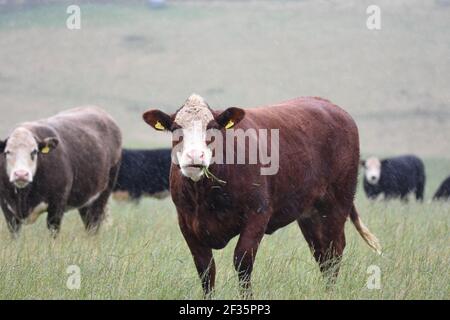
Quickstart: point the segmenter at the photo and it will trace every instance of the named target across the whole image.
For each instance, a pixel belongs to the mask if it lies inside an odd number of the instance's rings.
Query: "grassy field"
[[[175,209],[170,200],[156,200],[146,199],[139,205],[111,202],[110,207],[113,219],[112,225],[104,228],[96,238],[85,235],[78,212],[69,212],[65,217],[60,237],[55,241],[51,240],[42,217],[35,225],[25,227],[18,241],[10,239],[3,218],[0,224],[0,297],[8,299],[40,299],[44,298],[85,299],[197,299],[202,297],[200,285],[189,250],[178,229]],[[334,290],[327,291],[317,266],[296,224],[291,225],[264,238],[256,260],[253,282],[256,299],[450,299],[450,249],[449,245],[450,223],[450,208],[448,203],[429,203],[428,198],[439,181],[431,180],[427,189],[427,200],[423,205],[412,202],[406,205],[397,201],[369,203],[359,191],[356,203],[364,221],[380,239],[384,249],[382,257],[374,254],[362,240],[350,222],[347,223],[347,245],[340,276]],[[237,280],[232,261],[235,239],[223,250],[214,252],[218,272],[216,298],[233,299],[239,298]],[[81,286],[79,290],[69,290],[66,285],[69,276],[66,272],[69,265],[78,265],[81,271]],[[372,265],[378,266],[381,271],[381,290],[367,289],[368,276],[367,268]],[[442,174],[444,166],[440,160],[441,167],[433,166],[433,162],[427,162],[429,176]]]
[[[2,139],[15,123],[46,116],[79,104],[100,104],[119,121],[127,147],[155,147],[168,145],[169,139],[153,133],[140,119],[142,112],[152,105],[173,112],[192,91],[201,94],[214,106],[254,106],[304,95],[316,95],[328,98],[344,107],[354,116],[360,129],[362,153],[385,155],[414,153],[425,158],[428,178],[425,203],[369,202],[359,187],[356,203],[363,220],[380,239],[384,250],[382,257],[373,254],[351,224],[347,224],[347,246],[340,276],[334,290],[325,290],[321,276],[297,225],[293,224],[264,239],[257,257],[253,280],[255,299],[450,299],[450,204],[431,203],[430,198],[442,180],[450,174],[450,59],[449,34],[450,8],[442,5],[446,1],[378,1],[383,11],[382,30],[370,33],[365,27],[367,1],[258,1],[225,3],[220,1],[209,4],[185,1],[173,2],[164,10],[150,10],[140,4],[82,4],[82,30],[70,31],[65,28],[65,4],[0,11],[0,132]],[[26,226],[17,240],[10,240],[4,220],[0,218],[0,299],[193,299],[203,297],[191,256],[178,228],[175,209],[170,199],[160,200],[145,199],[139,205],[111,202],[109,207],[114,222],[95,237],[86,236],[77,212],[70,212],[65,216],[60,236],[55,242],[50,239],[42,216],[34,226]],[[215,252],[218,278],[215,298],[238,299],[237,278],[231,263],[235,239],[224,250]],[[80,266],[81,286],[79,290],[69,290],[66,285],[69,275],[66,271],[70,265]],[[381,271],[381,290],[369,290],[367,267],[377,265]]]

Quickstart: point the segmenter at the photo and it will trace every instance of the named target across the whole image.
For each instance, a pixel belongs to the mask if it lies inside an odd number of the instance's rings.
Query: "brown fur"
[[[240,235],[234,254],[234,263],[245,292],[250,292],[250,280],[254,260],[262,237],[296,220],[322,271],[337,276],[340,261],[345,245],[344,225],[351,212],[353,221],[360,222],[353,204],[357,181],[359,158],[359,141],[357,127],[352,118],[344,110],[321,98],[306,97],[295,99],[276,105],[245,110],[245,117],[236,125],[236,129],[280,129],[280,167],[277,175],[267,176],[260,175],[260,165],[211,165],[209,169],[218,178],[227,181],[224,185],[205,178],[195,183],[181,174],[179,167],[172,165],[170,182],[172,197],[177,209],[180,228],[191,251],[206,295],[214,288],[215,268],[212,249],[222,249],[233,237]],[[358,230],[363,236],[371,233],[361,223]],[[373,246],[379,247],[375,237]]]

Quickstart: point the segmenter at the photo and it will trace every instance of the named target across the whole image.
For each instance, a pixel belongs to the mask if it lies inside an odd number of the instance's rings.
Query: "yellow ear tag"
[[[50,148],[47,146],[45,146],[45,147],[41,149],[41,153],[46,154],[48,154],[50,152]]]
[[[165,130],[165,128],[158,120],[155,125],[154,124],[155,129],[160,130]]]
[[[235,124],[233,120],[229,120],[229,121],[225,127],[227,129],[229,129],[233,127],[234,125]]]

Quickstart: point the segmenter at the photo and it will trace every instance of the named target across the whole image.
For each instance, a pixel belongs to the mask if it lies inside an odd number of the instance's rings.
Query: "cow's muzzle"
[[[17,188],[22,189],[28,186],[32,181],[31,176],[29,172],[25,170],[18,170],[14,172],[11,181]]]

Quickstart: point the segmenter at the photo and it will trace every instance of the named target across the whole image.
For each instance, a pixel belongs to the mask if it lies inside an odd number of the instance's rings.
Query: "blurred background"
[[[141,113],[151,107],[161,108],[168,112],[175,111],[192,92],[203,95],[213,108],[224,108],[230,106],[256,106],[278,102],[299,96],[319,96],[329,99],[349,111],[359,125],[362,154],[390,155],[411,153],[430,158],[450,158],[450,0],[381,0],[376,3],[381,9],[381,30],[371,31],[366,28],[366,9],[373,1],[350,0],[256,1],[63,1],[0,0],[0,134],[3,139],[16,123],[48,116],[65,109],[84,104],[97,104],[108,110],[122,126],[126,147],[155,147],[169,145],[170,138],[153,131],[141,120]],[[67,5],[78,4],[81,9],[81,30],[70,30],[66,27]]]

